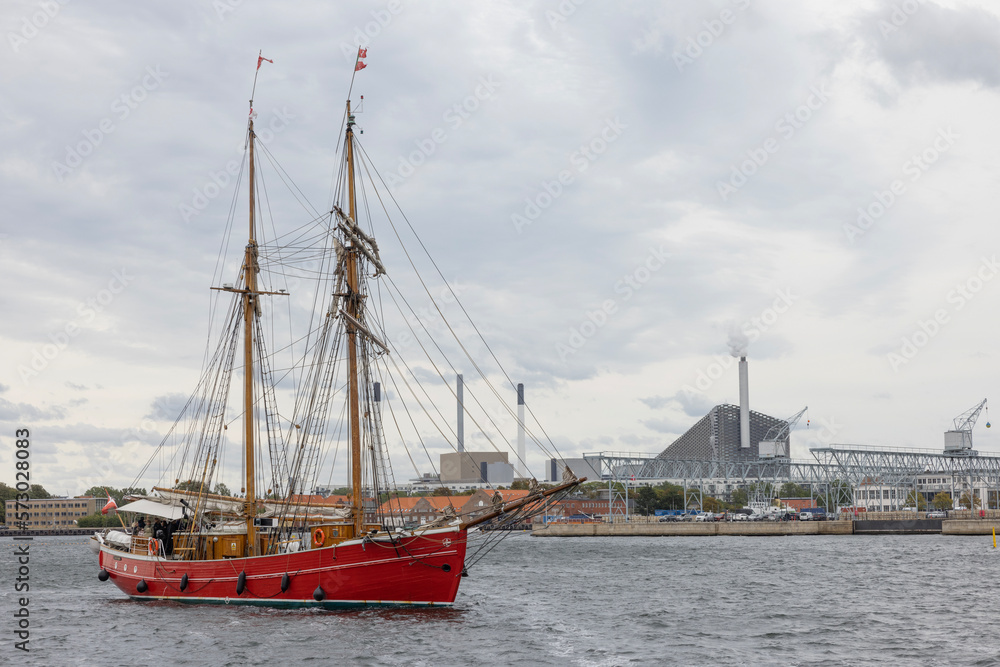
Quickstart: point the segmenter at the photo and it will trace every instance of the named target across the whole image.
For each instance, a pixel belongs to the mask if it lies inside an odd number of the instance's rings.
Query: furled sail
[[[243,515],[245,508],[245,500],[238,498],[213,494],[202,494],[200,498],[198,493],[174,489],[155,487],[156,496],[141,496],[142,500],[161,506],[162,511],[175,510],[186,506],[189,511],[210,512],[232,515]],[[258,517],[284,517],[291,518],[318,517],[344,519],[351,515],[350,507],[345,506],[292,503],[283,501],[258,500]],[[160,516],[167,516],[153,511],[139,510],[145,513]]]

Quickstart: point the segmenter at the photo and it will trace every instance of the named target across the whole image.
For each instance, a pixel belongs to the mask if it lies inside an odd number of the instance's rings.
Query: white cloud
[[[725,350],[727,326],[762,318],[780,290],[793,289],[795,303],[749,342],[753,409],[781,416],[810,404],[812,414],[837,419],[844,441],[937,447],[950,418],[989,393],[992,376],[981,355],[993,353],[998,283],[987,283],[911,361],[894,371],[886,360],[1000,244],[994,218],[997,18],[974,2],[924,3],[898,31],[883,37],[877,24],[886,11],[858,1],[807,9],[794,2],[752,3],[690,66],[677,70],[673,51],[733,3],[632,3],[627,9],[588,3],[552,26],[542,6],[407,3],[386,25],[365,32],[382,5],[307,3],[291,9],[242,3],[220,16],[210,4],[185,2],[134,12],[72,2],[16,51],[9,45],[0,79],[8,93],[0,103],[0,186],[7,212],[0,234],[0,271],[9,289],[0,331],[4,420],[57,424],[45,446],[62,455],[49,477],[54,488],[71,488],[84,445],[134,432],[147,416],[171,420],[173,399],[196,385],[206,344],[211,286],[230,279],[233,261],[216,270],[216,253],[224,239],[233,188],[227,185],[187,222],[179,212],[239,155],[257,46],[275,62],[262,68],[254,103],[262,118],[286,110],[290,120],[267,146],[316,206],[325,208],[349,66],[340,48],[366,34],[369,66],[356,80],[354,95],[365,94],[362,146],[385,175],[439,126],[448,136],[394,192],[449,279],[463,285],[462,300],[563,453],[640,448],[656,454],[707,407],[736,399],[735,370],[726,368],[700,398],[682,394]],[[850,243],[843,230],[926,149],[940,128],[951,126],[960,137],[859,240]],[[616,117],[626,126],[520,234],[511,221]],[[717,187],[772,137],[781,142],[725,202]],[[301,210],[276,179],[267,192],[276,227],[301,224]],[[446,114],[474,92],[483,76],[499,83],[494,95],[457,127]],[[800,110],[818,86],[829,94],[787,138],[778,124]],[[611,300],[615,308],[570,356],[558,353]],[[626,284],[660,246],[670,257],[630,292]],[[73,151],[89,151],[62,181],[53,166]],[[10,31],[36,7],[21,1],[8,12]],[[143,79],[156,67],[169,75],[143,90]],[[997,446],[988,432],[977,443],[984,451]],[[123,269],[130,278],[120,291],[113,277]],[[406,263],[386,242],[385,259]],[[108,118],[114,131],[94,134]]]

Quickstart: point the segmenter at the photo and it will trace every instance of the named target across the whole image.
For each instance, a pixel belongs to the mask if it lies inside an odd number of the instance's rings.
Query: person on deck
[[[168,557],[172,555],[173,546],[173,542],[172,538],[174,533],[179,529],[180,519],[176,519],[173,521],[166,523],[164,532],[165,534],[164,540],[165,544],[165,552]]]

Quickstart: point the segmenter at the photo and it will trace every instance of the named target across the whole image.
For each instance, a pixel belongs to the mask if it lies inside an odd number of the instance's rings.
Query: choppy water
[[[30,654],[13,650],[13,542],[7,537],[0,544],[0,664],[68,665],[190,665],[239,666],[255,664],[358,665],[831,665],[1000,664],[997,570],[1000,558],[989,537],[901,536],[694,537],[541,539],[518,534],[506,540],[464,579],[455,608],[435,610],[288,611],[130,602],[110,583],[98,582],[96,559],[79,538],[36,538],[31,546]]]

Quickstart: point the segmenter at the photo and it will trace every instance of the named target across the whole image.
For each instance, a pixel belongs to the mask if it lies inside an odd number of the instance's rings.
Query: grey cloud
[[[643,398],[638,399],[644,404],[653,409],[659,409],[669,404],[672,399],[668,397],[656,396]]]
[[[682,390],[677,392],[672,400],[676,401],[681,407],[684,413],[689,416],[700,418],[706,414],[715,404],[714,402],[702,394]]]
[[[175,421],[189,398],[188,395],[177,393],[172,393],[159,396],[154,398],[149,411],[145,416],[146,418],[164,421]]]
[[[649,429],[662,433],[673,434],[680,434],[686,431],[689,426],[681,422],[667,418],[644,420],[641,423]]]
[[[921,2],[914,13],[908,14],[897,4],[883,6],[861,20],[868,25],[867,35],[872,49],[891,69],[899,79],[911,85],[933,82],[974,81],[985,86],[996,87],[1000,84],[1000,22],[996,15],[978,7],[947,8],[931,2]]]
[[[22,425],[28,425],[32,422],[39,421],[51,421],[65,418],[67,412],[63,407],[53,406],[42,408],[26,403],[16,403],[0,398],[0,421],[16,422]]]
[[[678,73],[671,52],[729,3],[686,2],[585,3],[561,24],[550,27],[542,4],[491,9],[455,2],[432,12],[413,2],[370,44],[371,65],[357,79],[355,93],[365,93],[362,145],[384,176],[439,126],[448,136],[395,194],[448,278],[468,287],[461,298],[514,381],[527,384],[529,405],[543,393],[566,399],[562,415],[537,415],[563,452],[615,450],[627,445],[655,451],[711,406],[709,398],[675,393],[689,378],[670,378],[635,393],[646,395],[628,424],[586,411],[575,392],[585,379],[646,374],[659,363],[726,354],[724,324],[761,314],[790,275],[813,279],[790,315],[750,344],[754,360],[791,359],[800,373],[775,392],[774,403],[791,405],[798,394],[820,395],[839,410],[854,397],[831,391],[830,377],[860,358],[872,366],[926,309],[908,296],[917,288],[936,295],[936,287],[914,279],[951,266],[958,255],[994,244],[989,205],[980,199],[989,186],[966,178],[949,181],[991,135],[978,119],[996,96],[996,18],[961,0],[950,10],[925,2],[900,30],[883,38],[876,24],[900,2],[839,4],[830,21],[816,19],[826,8],[790,2],[754,3],[693,65]],[[3,230],[0,263],[12,284],[0,332],[12,371],[72,322],[82,327],[18,402],[3,385],[0,417],[49,416],[60,442],[98,445],[130,437],[126,429],[90,430],[76,422],[73,399],[105,386],[101,400],[121,408],[119,426],[172,417],[170,406],[197,378],[208,330],[208,287],[234,279],[239,260],[213,275],[236,186],[233,181],[186,223],[178,211],[239,153],[256,51],[245,44],[273,44],[254,97],[261,118],[286,105],[295,118],[267,147],[318,209],[326,199],[337,130],[328,118],[342,108],[342,50],[373,17],[363,4],[312,3],[288,11],[242,3],[221,20],[213,7],[181,3],[127,12],[74,2],[5,66],[0,171],[9,220],[31,222]],[[891,135],[911,131],[921,109],[947,109],[970,138],[954,154],[854,246],[847,243],[840,228],[893,179],[908,154]],[[53,176],[52,165],[109,113],[109,104],[157,62],[170,76],[63,182]],[[715,185],[775,130],[775,122],[825,82],[831,98],[736,194],[723,203]],[[570,155],[616,116],[629,126],[520,235],[510,219],[570,164]],[[864,71],[871,60],[918,93],[927,105],[900,97],[872,112]],[[264,163],[260,169],[278,233],[301,224],[296,202]],[[490,74],[501,84],[497,95],[457,128],[442,115]],[[930,354],[915,360],[942,389],[966,385],[977,370],[960,351],[938,377]],[[615,285],[663,242],[672,257],[626,300]],[[617,311],[566,360],[555,351],[607,299],[616,299]],[[985,296],[935,343],[944,351],[964,331],[996,329]],[[136,275],[127,288],[89,322],[87,307],[122,266]],[[952,105],[938,83],[972,81],[983,104]],[[836,334],[837,359],[811,347],[801,322]],[[391,277],[399,280],[405,258],[380,229],[379,240]],[[908,403],[904,390],[874,372],[865,386]],[[88,50],[85,37],[97,28],[117,45],[113,52]],[[851,423],[878,432],[887,420],[859,414]],[[156,380],[145,384],[114,374],[122,365]],[[297,317],[309,296],[293,289]],[[436,373],[419,370],[420,378],[441,389]],[[243,246],[239,221],[229,248]],[[389,342],[398,342],[399,327],[387,326]],[[453,417],[453,399],[441,411]]]

